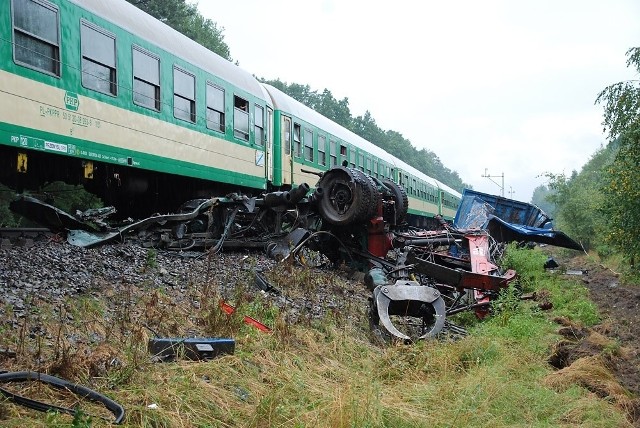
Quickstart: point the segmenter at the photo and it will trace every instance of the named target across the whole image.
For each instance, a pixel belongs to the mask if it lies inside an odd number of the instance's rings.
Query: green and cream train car
[[[4,0],[0,5],[0,182],[16,190],[35,189],[47,183],[60,180],[72,184],[82,184],[109,204],[116,205],[122,217],[175,208],[188,199],[237,192],[257,194],[267,190],[287,189],[302,183],[314,184],[316,178],[305,171],[320,172],[342,164],[403,185],[409,199],[409,213],[418,218],[440,214],[452,220],[460,195],[272,87],[260,83],[251,74],[182,35],[124,0]]]
[[[195,197],[235,190],[265,190],[272,171],[269,156],[272,108],[265,90],[252,75],[196,43],[123,0],[5,0],[0,7],[0,145],[2,181],[17,189],[32,187],[54,180],[81,183],[120,207],[135,202],[145,210]]]

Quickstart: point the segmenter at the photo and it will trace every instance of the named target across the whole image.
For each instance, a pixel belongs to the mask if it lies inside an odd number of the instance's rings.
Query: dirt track
[[[576,369],[587,361],[599,361],[612,373],[619,385],[612,386],[586,373],[583,380],[583,385],[602,398],[611,400],[625,409],[633,426],[640,427],[640,370],[640,287],[636,284],[622,284],[618,274],[598,264],[586,261],[584,257],[577,257],[563,262],[567,270],[585,270],[586,274],[576,277],[589,290],[591,298],[599,308],[602,320],[600,324],[590,329],[581,328],[564,320],[557,320],[561,326],[559,331],[566,338],[559,343],[550,360],[551,364],[562,370],[571,371],[573,365]],[[618,386],[622,387],[623,394],[618,393]]]

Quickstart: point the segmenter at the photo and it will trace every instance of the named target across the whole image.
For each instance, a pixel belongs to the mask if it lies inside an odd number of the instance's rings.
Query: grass
[[[587,424],[591,427],[630,427],[620,406],[624,391],[617,390],[608,372],[593,359],[576,370],[554,371],[547,361],[553,346],[559,339],[553,317],[561,315],[581,325],[594,325],[599,317],[582,287],[544,273],[541,251],[509,249],[503,263],[519,269],[520,283],[515,290],[506,290],[496,302],[492,316],[471,326],[469,336],[458,340],[430,340],[411,345],[376,346],[370,339],[364,308],[353,307],[353,314],[335,314],[313,321],[303,315],[294,322],[279,313],[247,286],[252,278],[239,278],[236,299],[237,316],[222,314],[217,305],[215,278],[190,285],[190,295],[178,302],[160,289],[151,290],[143,284],[127,286],[127,292],[114,296],[73,298],[57,309],[35,299],[32,310],[17,329],[3,329],[2,347],[17,350],[17,358],[2,361],[5,370],[33,370],[65,374],[66,378],[98,390],[123,405],[127,411],[126,426],[133,427],[509,427],[572,427]],[[175,336],[191,334],[231,337],[236,339],[236,354],[202,362],[151,363],[145,348],[152,330]],[[109,426],[95,414],[109,415],[81,400],[82,413],[75,416],[39,413],[0,400],[0,425],[8,427]],[[291,294],[302,295],[324,284],[338,287],[342,279],[333,272],[321,280],[296,266],[279,266],[270,279],[286,293],[286,284],[293,284]],[[518,291],[545,291],[555,306],[552,312],[539,311],[535,302],[518,300]],[[69,406],[74,400],[42,387],[31,391],[38,397]],[[242,323],[241,315],[250,315],[274,327],[268,335]],[[593,392],[595,386],[613,392],[612,399],[603,399]],[[604,347],[608,353],[618,352],[614,343]],[[116,316],[109,318],[107,307],[117,308]]]

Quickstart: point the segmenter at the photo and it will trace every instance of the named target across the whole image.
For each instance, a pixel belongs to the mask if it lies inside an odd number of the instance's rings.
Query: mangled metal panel
[[[465,189],[453,224],[459,229],[486,228],[490,216],[494,216],[499,218],[508,223],[539,228],[549,229],[552,227],[551,218],[543,211],[535,205],[511,199],[479,192],[469,189]]]
[[[498,242],[533,242],[546,244],[578,250],[582,250],[582,246],[562,232],[553,230],[552,219],[543,211],[535,205],[471,190],[465,188],[454,222],[455,227],[459,229],[484,229]]]

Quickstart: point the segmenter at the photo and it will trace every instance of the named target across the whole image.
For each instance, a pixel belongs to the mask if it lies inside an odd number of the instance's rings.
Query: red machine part
[[[388,252],[392,247],[392,243],[393,235],[387,231],[385,233],[385,222],[383,216],[383,205],[381,200],[379,200],[375,216],[369,220],[368,227],[368,250],[371,255],[378,257],[386,257]]]
[[[377,257],[386,257],[387,253],[392,247],[391,235],[385,232],[385,224],[382,216],[378,216],[370,219],[368,226],[368,249],[369,253]]]
[[[484,278],[481,276],[474,276],[474,280],[479,280],[482,284],[481,289],[489,289],[488,285],[492,278],[495,285],[495,276],[489,276],[491,272],[498,270],[498,267],[489,261],[487,257],[489,251],[488,236],[484,234],[479,235],[467,235],[464,237],[468,240],[469,245],[471,268],[473,273],[481,274],[487,276]],[[498,283],[498,287],[506,287],[510,281],[514,279],[516,275],[516,271],[508,270],[505,276],[501,277]],[[491,300],[482,290],[474,289],[474,297],[477,303],[487,303]],[[478,318],[483,319],[488,313],[488,306],[476,309],[476,314]]]

